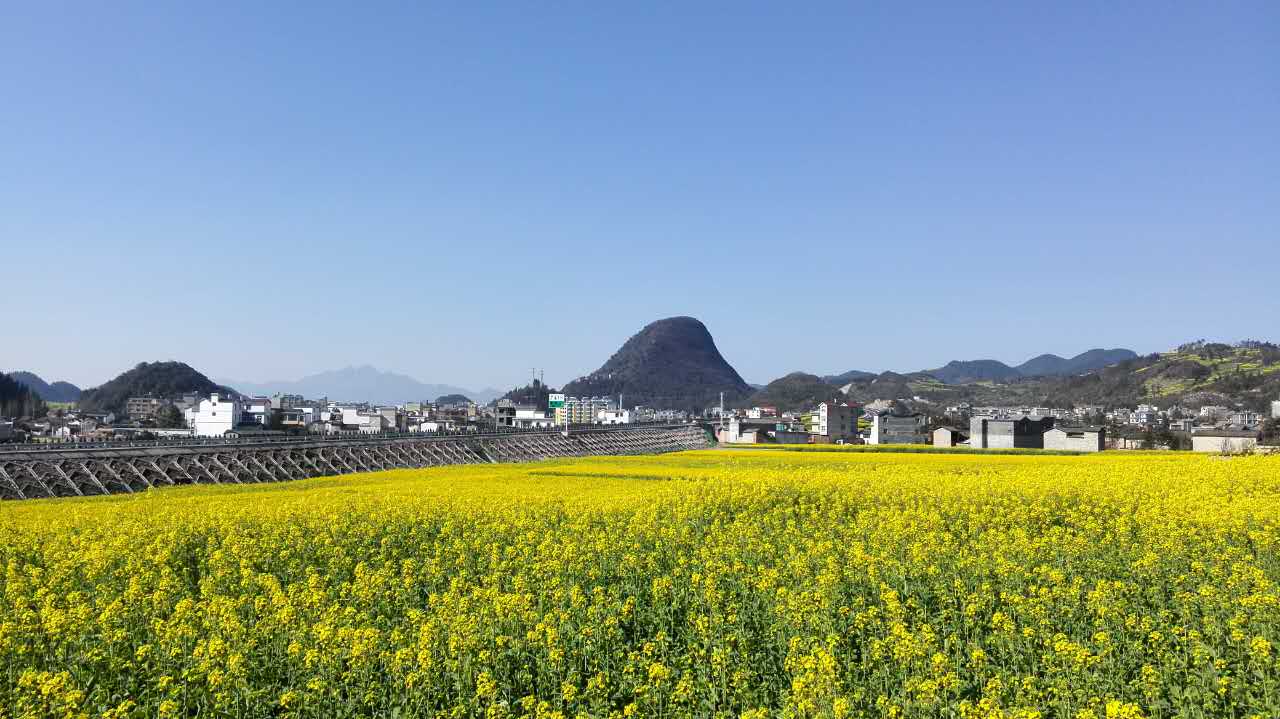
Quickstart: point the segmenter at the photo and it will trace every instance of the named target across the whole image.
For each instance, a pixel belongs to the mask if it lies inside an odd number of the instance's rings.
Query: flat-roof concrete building
[[[924,417],[917,413],[901,416],[889,414],[877,414],[872,417],[872,426],[867,439],[867,444],[877,445],[886,444],[926,444],[926,437],[924,427]]]
[[[813,433],[827,437],[831,441],[838,441],[847,440],[857,432],[857,411],[846,403],[828,402],[821,402],[816,411],[816,421]]]
[[[1102,427],[1088,426],[1070,426],[1062,425],[1046,431],[1043,436],[1043,445],[1045,449],[1064,450],[1088,452],[1096,452],[1101,451],[1105,448],[1106,438],[1106,429]]]
[[[1253,430],[1221,429],[1209,429],[1193,432],[1192,437],[1192,448],[1193,452],[1232,454],[1252,452],[1259,445],[1260,433]]]
[[[1044,448],[1044,433],[1053,427],[1056,420],[1052,417],[1039,417],[1025,416],[1018,418],[999,418],[984,416],[976,416],[971,419],[970,428],[970,446],[976,448]]]

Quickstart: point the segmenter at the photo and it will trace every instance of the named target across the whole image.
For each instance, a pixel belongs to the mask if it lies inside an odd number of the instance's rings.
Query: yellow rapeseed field
[[[259,486],[178,488],[125,497],[17,502],[0,505],[0,717],[633,717],[1280,717],[1280,458],[1221,458],[1169,453],[1068,457],[799,452],[708,451],[675,455],[405,471]]]

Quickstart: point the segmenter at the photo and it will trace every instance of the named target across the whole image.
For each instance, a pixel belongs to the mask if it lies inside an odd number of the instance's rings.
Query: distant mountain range
[[[1042,354],[1016,366],[1011,366],[995,359],[954,360],[939,368],[922,371],[947,384],[968,384],[980,382],[1009,382],[1020,378],[1065,376],[1093,371],[1138,357],[1137,353],[1128,349],[1092,349],[1068,359],[1052,354]],[[878,377],[876,373],[854,370],[842,374],[823,376],[822,380],[831,384],[839,385]]]
[[[842,396],[853,401],[918,399],[933,404],[1064,406],[1086,404],[1130,407],[1142,401],[1196,407],[1206,404],[1229,404],[1261,409],[1280,396],[1280,347],[1266,342],[1245,342],[1234,345],[1198,341],[1165,353],[1140,356],[1128,349],[1093,349],[1070,358],[1045,353],[1014,367],[993,359],[953,361],[937,369],[908,373],[851,371],[825,377],[796,371],[762,386],[749,385],[720,353],[705,324],[691,317],[673,317],[651,323],[627,340],[597,371],[566,384],[562,392],[577,396],[624,396],[624,404],[699,411],[718,403],[722,391],[729,406],[773,405],[785,410],[805,409],[822,400]],[[164,396],[221,391],[257,395],[285,393],[343,401],[366,401],[382,404],[435,400],[448,394],[486,403],[503,395],[499,389],[474,391],[450,385],[424,383],[407,376],[365,366],[320,373],[297,380],[260,383],[231,380],[216,382],[181,362],[143,363],[101,386],[78,393],[82,409],[122,411],[127,397],[148,394]],[[17,372],[8,398],[20,410],[32,404],[20,395],[23,390],[49,401],[69,401],[79,390],[68,383],[46,383],[31,372]],[[544,404],[548,389],[539,384],[510,394],[522,402]]]
[[[996,360],[988,359],[965,361],[953,361],[941,368],[925,371],[941,381],[950,384],[963,384],[985,381],[1003,382],[1023,377],[1064,376],[1092,371],[1138,357],[1137,353],[1127,349],[1092,349],[1068,359],[1052,354],[1042,354],[1015,367]]]
[[[82,390],[73,384],[63,381],[47,382],[34,373],[26,371],[16,371],[8,373],[11,378],[31,389],[36,395],[46,402],[75,402],[79,400]]]
[[[1132,407],[1144,402],[1166,407],[1175,404],[1194,409],[1206,405],[1240,406],[1260,411],[1269,411],[1270,402],[1280,398],[1280,347],[1266,342],[1244,342],[1233,345],[1198,341],[1167,352],[1137,356],[1127,350],[1092,350],[1067,360],[1054,356],[1040,356],[1014,368],[995,361],[953,362],[938,370],[900,374],[890,372],[854,380],[839,387],[848,399],[859,402],[917,398],[936,405],[967,403],[975,405],[1064,407],[1084,405],[1123,406]]]
[[[752,406],[770,406],[786,409],[801,407],[811,407],[820,402],[832,400],[840,396],[840,391],[837,385],[817,376],[801,372],[794,372],[773,381],[756,391],[749,399]]]
[[[625,406],[644,405],[664,409],[701,410],[718,402],[720,392],[724,392],[726,403],[738,402],[751,394],[752,389],[720,353],[711,335],[703,323],[693,317],[671,317],[651,323],[629,339],[595,372],[566,384],[564,394],[575,396],[616,396],[622,393]]]
[[[336,401],[363,401],[378,404],[395,404],[414,401],[434,401],[443,395],[462,395],[480,404],[484,404],[501,395],[502,391],[490,388],[476,391],[451,385],[424,383],[406,375],[381,370],[365,365],[318,373],[295,380],[268,381],[259,383],[240,380],[225,379],[219,380],[245,394],[267,396],[277,393],[286,394],[298,394],[308,398],[326,397]]]
[[[837,375],[828,375],[821,377],[824,382],[835,385],[842,385],[853,381],[872,378],[878,376],[874,373],[858,370],[851,370]]]

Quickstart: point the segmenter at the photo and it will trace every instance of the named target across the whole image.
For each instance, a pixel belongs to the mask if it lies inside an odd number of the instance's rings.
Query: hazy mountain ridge
[[[282,380],[263,382],[222,380],[247,394],[269,396],[277,393],[296,394],[315,399],[326,397],[335,401],[369,402],[377,404],[396,404],[415,401],[431,402],[444,395],[462,395],[482,404],[501,395],[501,391],[488,388],[476,391],[452,385],[423,383],[407,375],[377,369],[369,364],[322,372],[294,380]]]
[[[953,360],[942,367],[924,371],[947,384],[965,384],[988,381],[993,382],[1004,382],[1026,377],[1059,376],[1088,372],[1138,357],[1136,352],[1126,349],[1108,349],[1094,348],[1068,359],[1052,354],[1039,355],[1015,367],[995,359],[963,360]]]
[[[35,373],[27,371],[15,371],[8,373],[8,376],[31,389],[38,396],[46,402],[75,402],[79,400],[82,390],[75,385],[64,381],[47,382]]]

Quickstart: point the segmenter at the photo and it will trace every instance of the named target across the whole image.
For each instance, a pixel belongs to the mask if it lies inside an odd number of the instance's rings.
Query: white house
[[[269,424],[271,413],[273,409],[272,400],[266,397],[252,397],[247,399],[244,405],[244,413],[248,415],[247,420],[260,425],[265,426]]]
[[[629,424],[631,421],[631,414],[629,410],[621,409],[608,409],[597,412],[597,423],[605,425],[624,424]]]
[[[547,412],[542,411],[534,407],[516,406],[515,413],[512,422],[512,426],[526,429],[535,428],[549,428],[554,427],[555,421],[553,416],[549,416]]]
[[[240,421],[244,409],[237,400],[224,397],[215,392],[206,399],[201,400],[196,408],[187,410],[186,419],[189,426],[193,429],[196,436],[209,437],[221,437],[227,432],[233,430]]]
[[[717,438],[719,442],[730,444],[755,444],[762,441],[763,427],[756,425],[748,426],[735,416],[728,420],[727,428],[721,429],[717,427]]]
[[[1210,429],[1196,432],[1192,434],[1192,448],[1194,452],[1234,454],[1252,452],[1258,446],[1259,433],[1254,431],[1223,429]]]
[[[1106,431],[1104,427],[1060,425],[1045,432],[1043,438],[1044,448],[1048,449],[1093,452],[1103,451],[1106,446]]]

